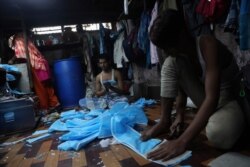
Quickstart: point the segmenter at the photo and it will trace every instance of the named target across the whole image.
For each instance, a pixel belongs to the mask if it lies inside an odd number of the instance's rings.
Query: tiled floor
[[[21,167],[29,167],[27,166],[38,167],[42,166],[51,167],[68,167],[72,166],[79,167],[81,166],[86,167],[147,167],[157,167],[161,165],[152,163],[141,157],[137,154],[126,147],[122,145],[113,145],[106,148],[100,147],[98,140],[94,141],[85,148],[77,152],[69,151],[58,151],[57,146],[59,142],[58,138],[60,135],[60,133],[56,133],[50,138],[44,141],[39,142],[29,145],[22,143],[17,144],[9,147],[4,148],[0,148],[0,166]],[[192,157],[182,163],[181,165],[190,165],[194,167],[205,166],[213,159],[224,153],[223,151],[212,148],[207,141],[205,136],[202,134],[191,144],[190,148],[193,152]],[[239,152],[250,156],[250,147],[247,141],[242,140],[232,151]],[[158,104],[156,106],[146,109],[146,113],[151,120],[155,120],[159,118],[160,114],[160,108]],[[31,132],[24,134],[17,134],[6,138],[1,140],[1,143],[8,141],[14,141],[30,134]],[[193,112],[189,111],[187,115],[187,122],[191,121],[193,117]]]

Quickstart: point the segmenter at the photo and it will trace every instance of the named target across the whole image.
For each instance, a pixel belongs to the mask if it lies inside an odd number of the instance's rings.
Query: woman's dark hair
[[[168,10],[163,11],[155,20],[152,27],[151,26],[150,34],[150,38],[153,43],[157,46],[161,48],[165,47],[166,45],[170,47],[173,47],[177,45],[178,41],[179,35],[184,27],[185,25],[184,19],[180,12],[179,12],[176,10],[170,9],[166,9]]]

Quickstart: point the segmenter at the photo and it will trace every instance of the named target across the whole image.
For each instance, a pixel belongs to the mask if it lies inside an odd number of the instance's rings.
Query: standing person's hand
[[[175,157],[183,153],[186,149],[186,144],[182,142],[177,139],[178,140],[171,140],[164,143],[157,149],[152,152],[150,152],[147,156],[148,159],[157,160],[159,160],[166,161]]]

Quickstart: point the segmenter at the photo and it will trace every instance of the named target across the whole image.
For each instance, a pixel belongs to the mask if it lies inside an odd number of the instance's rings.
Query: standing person
[[[40,108],[48,112],[48,110],[53,109],[54,109],[60,105],[60,104],[52,86],[51,81],[51,76],[48,62],[47,61],[36,47],[29,38],[28,43],[28,47],[30,59],[32,74],[32,78],[36,95],[38,96]],[[24,35],[23,33],[19,33],[9,38],[9,45],[15,52],[15,56],[13,56],[13,58],[9,60],[8,64],[13,64],[15,59],[19,58],[26,59],[26,57]]]
[[[185,22],[182,15],[177,10],[167,10],[156,18],[150,31],[150,40],[157,46],[162,49],[170,55],[165,61],[162,67],[161,76],[161,118],[159,122],[150,129],[143,132],[141,138],[143,140],[147,140],[160,134],[161,133],[174,131],[179,123],[183,120],[187,96],[191,98],[198,108],[198,110],[193,120],[187,128],[178,138],[167,142],[154,151],[148,154],[148,158],[154,160],[162,159],[164,161],[175,157],[184,152],[192,140],[205,128],[207,137],[211,144],[215,147],[223,149],[228,149],[232,147],[240,136],[243,130],[245,125],[242,111],[237,102],[233,91],[236,90],[238,67],[231,52],[220,42],[210,35],[202,35],[195,39],[191,37],[185,26]],[[176,98],[176,102],[177,118],[172,124],[170,120],[173,103]]]
[[[123,95],[128,94],[123,88],[123,81],[121,73],[117,70],[116,70],[111,67],[111,63],[108,57],[106,56],[104,56],[99,58],[99,67],[100,67],[102,71],[97,75],[96,80],[96,90],[95,95],[99,97],[102,96],[104,96],[107,92],[111,92],[116,94],[117,95]]]

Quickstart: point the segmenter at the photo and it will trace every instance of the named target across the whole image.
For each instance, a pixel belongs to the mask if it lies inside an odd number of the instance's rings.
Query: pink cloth
[[[44,70],[39,69],[35,69],[35,72],[37,76],[40,81],[44,81],[50,79],[51,77],[51,76],[50,72],[49,67],[47,60],[44,64],[47,70],[46,71]]]
[[[42,81],[50,79],[51,75],[50,74],[49,66],[47,61],[36,47],[32,42],[31,40],[28,40],[28,47],[30,59],[31,66],[35,69],[35,72],[39,80]],[[26,58],[25,44],[23,34],[17,34],[14,36],[13,47],[13,48],[15,52],[15,56],[18,58]]]
[[[47,71],[45,64],[47,61],[36,47],[32,42],[31,40],[28,40],[28,47],[30,59],[31,65],[33,68],[37,70],[38,69],[42,70]],[[13,47],[13,48],[15,52],[15,56],[18,58],[23,58],[27,59],[26,58],[25,44],[23,34],[18,34],[14,36]]]

